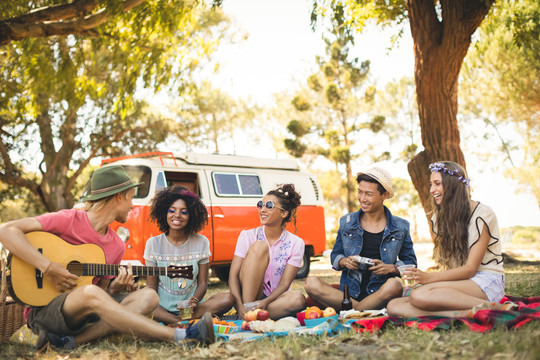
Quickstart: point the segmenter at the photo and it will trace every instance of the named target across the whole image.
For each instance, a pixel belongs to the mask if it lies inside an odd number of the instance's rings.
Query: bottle
[[[348,285],[344,285],[344,295],[343,300],[341,303],[341,310],[343,311],[352,309],[352,302],[349,295],[349,290]]]

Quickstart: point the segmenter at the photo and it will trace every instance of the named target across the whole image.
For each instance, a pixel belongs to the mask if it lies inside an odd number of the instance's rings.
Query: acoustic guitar
[[[53,234],[41,231],[36,231],[25,234],[32,246],[44,255],[50,261],[61,264],[71,273],[78,276],[76,288],[91,284],[94,276],[118,276],[120,265],[112,265],[106,264],[104,251],[98,245],[92,244],[73,245]],[[9,272],[7,277],[8,289],[11,296],[17,301],[32,306],[45,306],[55,297],[61,293],[51,282],[44,278],[41,271],[23,261],[10,253],[9,264]],[[171,278],[182,278],[193,279],[193,266],[178,266],[173,265],[166,267],[132,266],[134,276],[167,276]]]

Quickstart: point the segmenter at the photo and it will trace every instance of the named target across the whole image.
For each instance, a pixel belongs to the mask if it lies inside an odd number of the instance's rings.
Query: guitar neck
[[[120,265],[100,264],[96,264],[85,263],[77,265],[82,266],[82,276],[117,276],[119,272]],[[144,266],[132,266],[133,276],[168,276],[168,267]]]

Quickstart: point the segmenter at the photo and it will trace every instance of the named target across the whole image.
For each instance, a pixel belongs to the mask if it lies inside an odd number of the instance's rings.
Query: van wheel
[[[296,276],[297,279],[305,278],[308,276],[310,269],[310,255],[306,252],[305,251],[302,264]]]
[[[225,265],[227,266],[224,266],[214,267],[214,272],[221,282],[228,283],[230,267],[230,266]]]

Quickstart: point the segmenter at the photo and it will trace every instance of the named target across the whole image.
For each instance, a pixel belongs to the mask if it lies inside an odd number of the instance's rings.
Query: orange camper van
[[[199,195],[207,207],[209,218],[208,224],[201,233],[209,239],[211,252],[210,264],[216,275],[223,281],[227,281],[230,264],[232,260],[238,236],[241,230],[252,228],[260,225],[257,209],[255,203],[278,184],[293,183],[300,194],[302,203],[297,212],[297,234],[305,241],[306,247],[303,264],[296,277],[301,278],[308,275],[312,258],[322,255],[326,245],[322,190],[313,175],[299,170],[298,163],[294,160],[279,160],[226,155],[215,155],[188,153],[181,155],[165,152],[153,152],[104,160],[101,166],[122,165],[136,182],[144,182],[143,186],[139,187],[133,199],[134,206],[125,224],[115,223],[111,226],[120,236],[126,244],[126,251],[123,259],[123,263],[144,264],[143,256],[147,239],[160,233],[156,224],[149,221],[150,201],[156,192],[167,186],[180,185]],[[294,226],[289,224],[288,230],[294,233]]]

